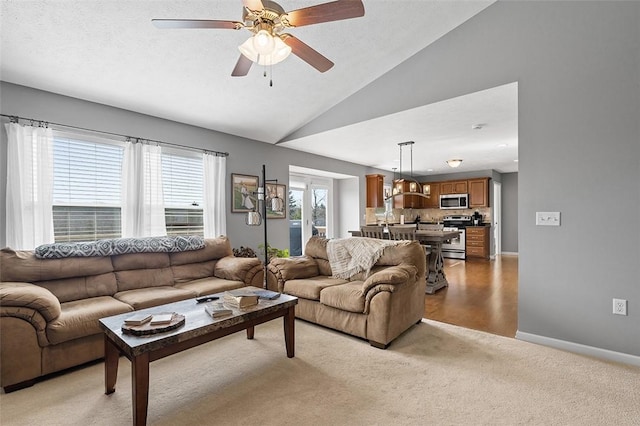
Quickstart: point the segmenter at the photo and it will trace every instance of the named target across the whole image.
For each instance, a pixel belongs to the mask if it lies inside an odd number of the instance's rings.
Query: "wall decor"
[[[266,201],[267,219],[282,219],[286,218],[287,202],[287,196],[286,185],[282,184],[272,184],[266,183]]]
[[[231,185],[232,185],[231,198],[231,211],[235,213],[245,213],[257,209],[258,202],[257,204],[258,176],[236,174],[232,174]]]

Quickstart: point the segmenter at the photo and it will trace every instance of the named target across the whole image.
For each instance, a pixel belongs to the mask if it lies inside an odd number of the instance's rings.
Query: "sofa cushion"
[[[320,237],[311,237],[305,246],[305,255],[311,257],[319,259],[323,259],[328,260],[327,249],[328,239]]]
[[[191,263],[202,262],[219,259],[226,256],[232,256],[233,252],[228,237],[222,236],[214,239],[205,239],[205,247],[202,249],[193,251],[178,253],[170,253],[170,259],[171,265],[182,265]]]
[[[32,251],[13,250],[9,248],[3,248],[0,252],[0,281],[30,282],[33,283],[41,281],[105,274],[114,270],[111,262],[111,258],[107,257],[70,258],[62,259],[37,259]]]
[[[99,275],[93,275],[54,280],[37,282],[37,285],[46,288],[58,298],[60,302],[65,302],[101,296],[111,296],[118,291],[115,274],[112,272]]]
[[[352,281],[345,284],[329,287],[322,290],[320,294],[320,303],[338,309],[350,312],[359,313],[363,313],[365,310],[365,295],[362,293],[363,281]]]
[[[328,287],[336,286],[349,282],[345,279],[333,278],[329,276],[316,276],[309,279],[295,279],[286,281],[284,285],[284,292],[290,295],[306,299],[315,300],[320,300],[321,292]]]
[[[325,275],[329,276],[333,275],[328,258],[327,251],[327,244],[329,240],[325,238],[319,237],[311,237],[305,246],[305,255],[311,257],[315,259],[319,270],[319,275]]]
[[[174,283],[182,283],[197,279],[213,276],[215,267],[217,260],[211,260],[209,261],[192,263],[188,264],[172,265],[171,269],[173,273]]]
[[[228,280],[215,277],[208,277],[183,283],[179,283],[174,285],[175,288],[186,290],[194,293],[198,296],[202,296],[234,289],[246,286],[246,285],[243,281],[235,280]]]
[[[98,324],[98,319],[132,311],[133,307],[109,296],[102,296],[93,298],[61,303],[61,313],[58,318],[48,323],[46,330],[47,336],[50,344],[56,344],[102,332]]]
[[[116,271],[147,269],[153,269],[168,268],[170,265],[169,253],[134,253],[132,254],[127,254],[112,256],[111,258],[115,272]]]
[[[151,287],[164,287],[173,285],[173,274],[171,268],[162,268],[158,269],[145,269],[121,271],[115,273],[119,292],[136,289],[139,289]]]
[[[161,287],[153,287],[136,289],[118,292],[113,296],[117,299],[131,306],[136,310],[160,305],[197,297],[197,295],[194,291],[166,286]]]

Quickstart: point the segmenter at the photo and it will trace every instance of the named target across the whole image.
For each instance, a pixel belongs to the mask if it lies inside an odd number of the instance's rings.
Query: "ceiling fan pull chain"
[[[270,81],[269,86],[271,87],[273,86],[272,73],[273,68],[273,64],[270,64],[269,67]]]

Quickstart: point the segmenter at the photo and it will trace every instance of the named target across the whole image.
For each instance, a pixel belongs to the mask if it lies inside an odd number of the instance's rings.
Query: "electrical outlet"
[[[614,298],[613,301],[613,314],[620,315],[627,315],[627,300]]]
[[[560,212],[536,212],[536,225],[541,226],[560,226]]]

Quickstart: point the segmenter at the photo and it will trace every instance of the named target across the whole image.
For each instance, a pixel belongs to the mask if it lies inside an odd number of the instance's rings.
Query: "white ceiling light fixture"
[[[447,160],[447,164],[452,168],[456,168],[460,166],[463,160],[461,159],[449,159],[451,160]]]
[[[248,59],[260,65],[267,66],[273,65],[283,61],[289,56],[292,51],[291,47],[287,46],[279,37],[273,37],[265,31],[266,35],[261,35],[260,32],[246,40],[243,44],[238,47],[239,51]]]

